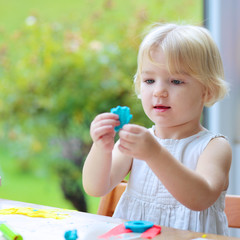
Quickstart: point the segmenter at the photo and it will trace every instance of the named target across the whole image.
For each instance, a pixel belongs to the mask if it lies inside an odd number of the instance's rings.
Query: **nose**
[[[164,85],[160,84],[157,86],[155,86],[154,92],[154,96],[157,97],[161,97],[165,98],[168,97],[168,91],[166,87]]]

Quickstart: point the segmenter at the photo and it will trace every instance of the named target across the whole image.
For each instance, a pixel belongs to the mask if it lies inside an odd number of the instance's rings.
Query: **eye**
[[[176,85],[179,85],[184,83],[184,82],[180,80],[175,79],[170,81],[172,82],[172,83]]]
[[[155,80],[151,79],[146,79],[144,82],[148,83],[146,84],[151,84],[155,82]]]

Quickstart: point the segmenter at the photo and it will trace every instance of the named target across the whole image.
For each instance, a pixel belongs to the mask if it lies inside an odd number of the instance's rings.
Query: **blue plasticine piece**
[[[64,235],[65,239],[66,240],[76,240],[78,237],[76,228],[75,230],[72,230],[66,231]]]
[[[110,111],[111,113],[118,114],[119,116],[120,125],[115,127],[116,128],[114,128],[117,133],[123,126],[124,125],[128,123],[132,118],[132,114],[131,116],[129,107],[123,106],[124,107],[118,106],[116,108],[112,108]]]
[[[134,232],[140,233],[144,232],[148,229],[154,226],[153,222],[145,221],[129,221],[124,223],[126,229],[129,229],[133,231]]]

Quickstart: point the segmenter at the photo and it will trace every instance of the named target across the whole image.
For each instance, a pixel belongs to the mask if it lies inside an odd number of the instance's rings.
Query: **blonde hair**
[[[136,93],[140,95],[142,64],[144,58],[147,57],[155,64],[151,56],[151,52],[158,48],[162,48],[164,54],[166,59],[168,69],[171,74],[186,74],[198,80],[205,88],[206,93],[205,106],[210,106],[225,96],[228,91],[227,83],[224,80],[224,72],[221,57],[219,51],[208,30],[202,27],[189,25],[165,24],[162,25],[158,24],[144,38],[140,46],[138,56],[138,68],[134,80]]]

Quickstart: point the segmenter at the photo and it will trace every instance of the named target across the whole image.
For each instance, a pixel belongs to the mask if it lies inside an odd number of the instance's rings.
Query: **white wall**
[[[240,13],[240,0],[204,0],[205,16],[205,26],[211,31],[212,35],[218,46],[223,60],[226,80],[230,83],[230,94],[227,98],[210,108],[206,110],[206,126],[211,130],[225,134],[229,138],[233,151],[233,160],[230,175],[230,184],[228,193],[240,195]],[[232,236],[240,237],[240,230],[232,230],[231,233]]]

